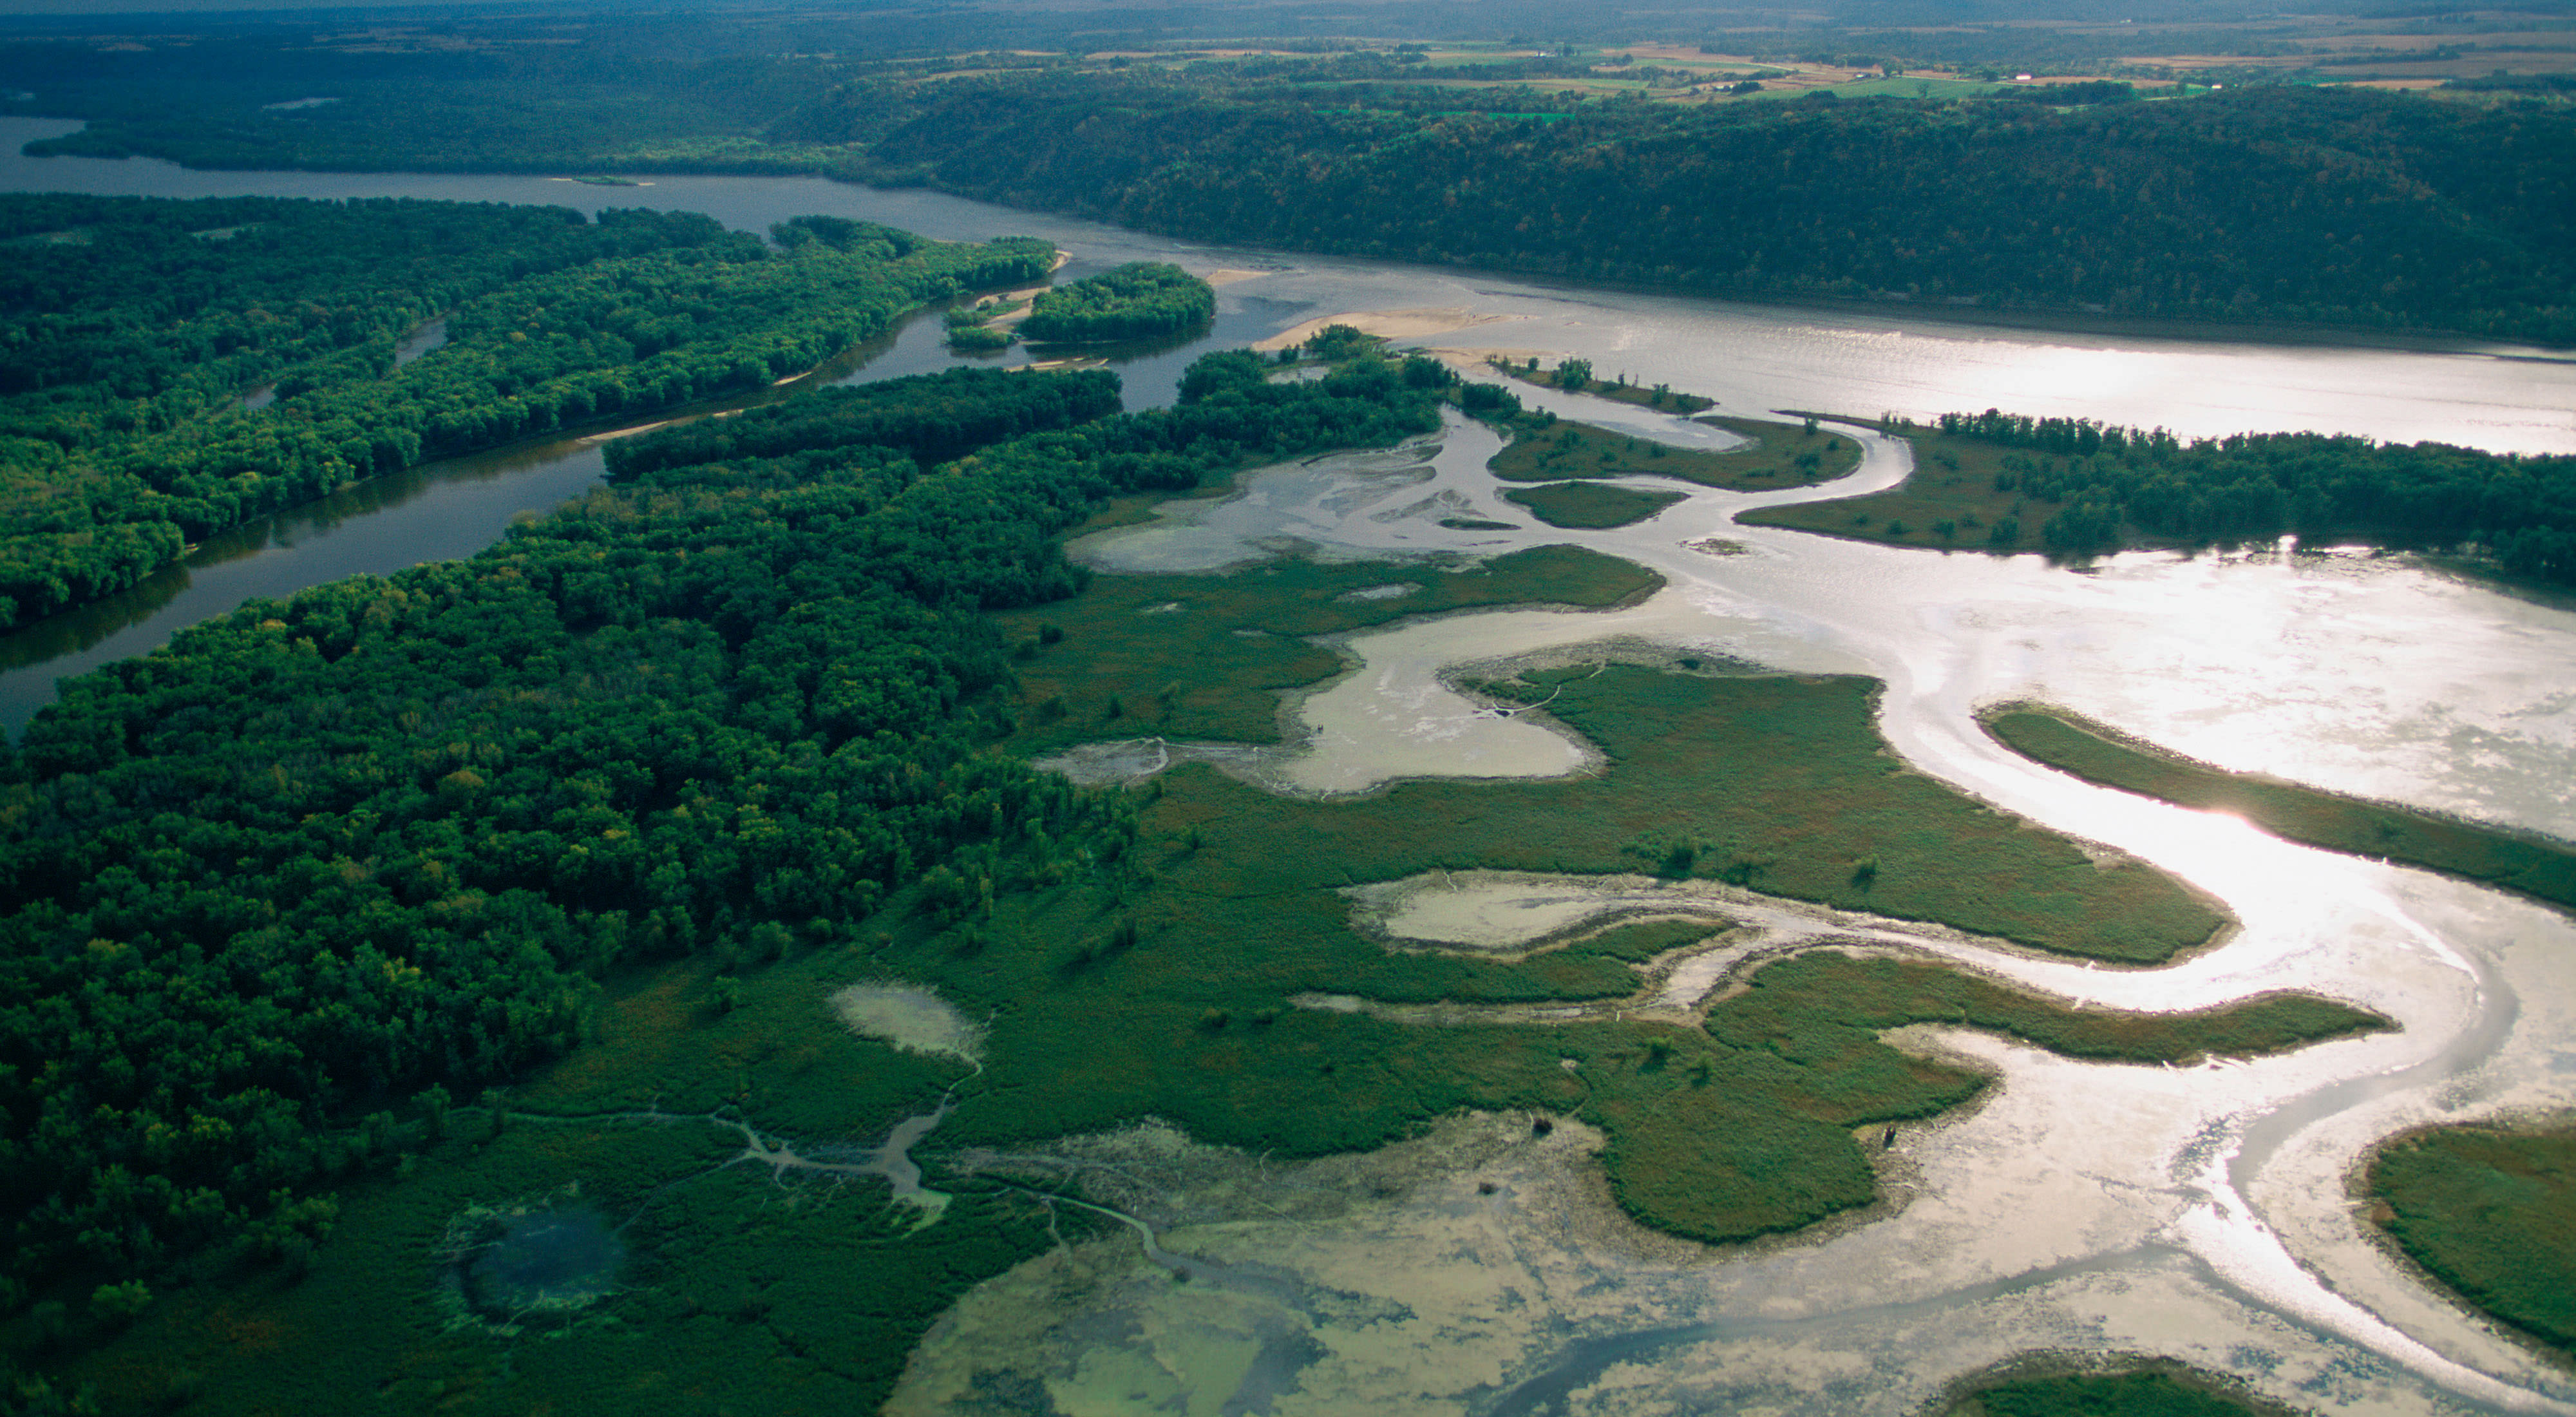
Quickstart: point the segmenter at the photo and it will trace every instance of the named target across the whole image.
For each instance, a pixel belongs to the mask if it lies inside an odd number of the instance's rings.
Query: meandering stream
[[[1492,434],[1457,423],[1413,452],[1358,454],[1254,477],[1239,500],[1079,549],[1105,568],[1200,564],[1291,539],[1344,556],[1493,552],[1570,541],[1654,567],[1670,585],[1640,606],[1593,616],[1517,610],[1400,624],[1347,640],[1357,668],[1297,706],[1311,742],[1232,764],[1284,792],[1364,792],[1399,775],[1535,776],[1570,770],[1584,750],[1535,717],[1491,714],[1442,686],[1454,667],[1629,640],[1801,671],[1867,673],[1887,682],[1880,725],[1907,763],[2008,809],[2152,861],[2223,898],[2246,925],[2227,945],[2165,971],[2099,970],[1925,933],[1915,944],[2065,996],[2130,1008],[2185,1008],[2280,988],[2312,989],[2383,1011],[2403,1030],[2261,1060],[2169,1069],[2081,1064],[1974,1032],[1916,1027],[1901,1042],[1979,1061],[2003,1080],[1976,1109],[1902,1133],[1903,1206],[1819,1239],[1712,1259],[1583,1218],[1577,1151],[1479,1150],[1496,1190],[1438,1178],[1343,1216],[1163,1228],[1164,1251],[1294,1277],[1297,1305],[1210,1285],[1050,1290],[1055,1299],[967,1304],[934,1342],[1043,1356],[1027,1325],[1083,1330],[1192,1393],[1191,1409],[1907,1413],[1960,1374],[2034,1346],[2164,1353],[2233,1374],[2286,1402],[2345,1413],[2576,1412],[2576,1384],[2419,1283],[2370,1241],[2344,1177],[2374,1139],[2423,1122],[2566,1110],[2576,1099],[2576,927],[2565,916],[2465,884],[2277,842],[2240,825],[2088,786],[2002,751],[1975,726],[1973,710],[2000,697],[2041,696],[2201,758],[2576,838],[2576,615],[2363,555],[2118,556],[2080,573],[2023,558],[1907,551],[1732,524],[1742,508],[1817,494],[1701,491],[1639,526],[1591,533],[1530,528],[1480,474]],[[1221,250],[941,197],[776,178],[665,178],[645,193],[510,177],[185,172],[162,163],[19,158],[16,144],[68,125],[0,119],[0,186],[157,194],[398,195],[699,209],[748,228],[810,211],[862,216],[949,238],[1032,232],[1074,253],[1066,276],[1139,257],[1265,273],[1226,285],[1210,340],[1127,362],[1131,405],[1162,400],[1197,347],[1240,344],[1324,314],[1393,309],[1458,311],[1458,330],[1423,345],[1581,354],[1601,371],[1715,396],[1727,414],[1796,407],[1926,415],[1988,406],[2210,433],[2297,427],[2535,452],[2576,451],[2576,365],[2561,355],[2459,342],[2397,346],[2037,332],[1578,289],[1438,269]],[[508,450],[365,485],[222,542],[138,593],[1,638],[0,715],[21,726],[61,675],[140,651],[245,597],[469,551],[597,479],[596,447],[576,442]],[[934,321],[908,326],[835,378],[944,366]],[[1859,430],[1866,461],[1832,496],[1904,476],[1904,447]],[[1643,411],[1581,404],[1582,415],[1674,439],[1708,436]],[[1437,524],[1464,504],[1523,530],[1464,533]],[[1092,1380],[1079,1365],[1039,1375],[1071,1394]]]

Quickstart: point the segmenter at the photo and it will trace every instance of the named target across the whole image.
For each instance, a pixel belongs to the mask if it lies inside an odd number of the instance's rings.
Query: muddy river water
[[[2379,1009],[2403,1028],[2259,1061],[2165,1068],[2077,1063],[1977,1032],[1917,1026],[1901,1043],[1980,1064],[2001,1080],[1974,1109],[1898,1130],[1885,1155],[1890,1203],[1814,1236],[1716,1254],[1635,1230],[1608,1208],[1577,1125],[1535,1139],[1518,1119],[1461,1118],[1385,1152],[1287,1167],[1219,1153],[1157,1128],[1069,1141],[1045,1163],[1087,1168],[1104,1200],[1156,1227],[1151,1251],[1123,1233],[1039,1259],[971,1294],[918,1353],[895,1409],[933,1412],[978,1392],[1044,1393],[1059,1411],[1909,1413],[1959,1375],[2033,1348],[2166,1354],[2225,1372],[2295,1406],[2349,1413],[2576,1412],[2576,1384],[2419,1282],[2374,1244],[2346,1178],[2373,1140],[2422,1122],[2562,1113],[2576,1104],[2576,927],[2565,916],[2458,882],[2280,843],[2236,823],[2095,789],[2000,751],[1972,721],[1979,704],[2036,694],[2207,760],[2576,838],[2576,617],[2388,559],[2286,548],[2223,556],[2121,555],[2079,572],[2021,558],[1904,551],[1732,524],[1740,509],[1817,492],[1695,492],[1648,522],[1607,532],[1531,529],[1481,472],[1494,435],[1457,423],[1402,450],[1334,456],[1247,477],[1238,495],[1076,547],[1103,570],[1217,567],[1298,544],[1325,555],[1384,558],[1571,541],[1654,567],[1670,586],[1641,605],[1595,615],[1510,610],[1399,624],[1348,639],[1353,671],[1296,704],[1297,747],[1214,755],[1276,791],[1351,794],[1405,775],[1542,776],[1580,769],[1586,752],[1535,715],[1501,717],[1445,687],[1459,665],[1661,652],[1884,679],[1883,730],[1910,764],[2012,811],[2156,863],[2222,898],[2245,925],[2227,944],[2167,970],[2119,971],[2030,957],[1980,941],[1725,896],[1664,900],[1657,885],[1476,875],[1353,904],[1391,934],[1437,947],[1502,948],[1599,912],[1652,908],[1708,918],[1728,951],[1825,935],[1952,957],[2069,998],[2128,1008],[2188,1008],[2293,987]],[[1582,354],[1601,371],[1714,396],[1730,414],[1793,408],[1920,414],[1989,406],[2207,433],[2297,427],[2535,452],[2576,451],[2576,364],[2545,352],[2456,343],[2404,347],[2016,330],[1576,289],[1428,268],[1220,250],[940,197],[789,179],[667,178],[638,191],[517,177],[191,173],[156,163],[21,159],[15,145],[66,125],[0,119],[0,188],[186,194],[403,195],[700,209],[747,228],[809,211],[864,216],[947,238],[1031,232],[1073,253],[1067,276],[1140,257],[1253,274],[1224,285],[1215,345],[1244,344],[1322,315],[1403,310],[1424,347]],[[50,697],[52,677],[137,652],[244,597],[466,551],[596,479],[597,448],[576,440],[437,467],[248,532],[131,597],[0,640],[0,705],[14,729]],[[861,352],[831,377],[881,377],[945,364],[933,320]],[[1659,414],[1531,393],[1559,410],[1680,442],[1714,435]],[[1131,405],[1163,401],[1195,345],[1126,362]],[[1856,428],[1867,458],[1832,496],[1901,479],[1906,447]],[[1648,1007],[1687,1008],[1719,975],[1718,955],[1677,969]],[[1522,531],[1443,529],[1464,508]],[[1155,744],[1119,759],[1127,770],[1173,755]]]

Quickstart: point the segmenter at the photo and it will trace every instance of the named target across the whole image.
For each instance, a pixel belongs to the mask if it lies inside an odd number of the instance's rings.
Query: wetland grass
[[[1572,391],[1623,403],[1683,414],[1697,413],[1716,406],[1715,401],[1705,397],[1672,391],[1668,386],[1644,387],[1616,381],[1588,377],[1589,364],[1576,361],[1586,374],[1581,388]],[[1488,366],[1520,382],[1543,388],[1560,389],[1568,387],[1559,368],[1540,371],[1506,362],[1490,362]]]
[[[2216,767],[2155,748],[2059,708],[2010,704],[1980,716],[1989,733],[2006,746],[2034,760],[2093,782],[2197,810],[2230,813],[2282,838],[2329,850],[2395,861],[2513,891],[2562,908],[2576,907],[2576,849],[2541,838]]]
[[[1585,482],[1562,482],[1505,490],[1504,498],[1523,507],[1549,526],[1576,529],[1605,529],[1629,525],[1646,519],[1685,499],[1685,493],[1649,492]]]
[[[1542,429],[1525,429],[1488,463],[1488,470],[1504,481],[1543,482],[1602,477],[1659,476],[1732,491],[1766,491],[1830,480],[1848,474],[1860,464],[1860,447],[1849,435],[1787,424],[1728,417],[1710,417],[1699,420],[1748,438],[1748,445],[1720,453],[1681,448],[1576,422],[1561,421]]]
[[[2174,881],[2141,863],[2101,867],[2066,838],[1985,806],[1903,766],[1873,728],[1874,680],[1777,676],[1708,677],[1615,667],[1529,676],[1558,688],[1548,711],[1601,749],[1611,766],[1600,776],[1541,782],[1408,781],[1370,798],[1326,804],[1292,801],[1218,779],[1172,792],[1156,813],[1174,835],[1196,825],[1213,841],[1291,843],[1361,880],[1393,880],[1440,868],[1592,873],[1642,870],[1715,879],[1801,900],[1948,925],[2058,953],[2128,964],[2159,964],[2207,940],[2225,921]],[[1306,877],[1287,852],[1212,852],[1247,894]]]
[[[1014,746],[1034,754],[1078,742],[1151,733],[1193,741],[1278,742],[1278,694],[1338,673],[1342,657],[1305,638],[1360,629],[1415,615],[1523,604],[1607,608],[1640,598],[1663,586],[1662,577],[1628,562],[1576,547],[1546,546],[1517,552],[1463,569],[1425,561],[1329,565],[1296,560],[1272,561],[1224,575],[1102,575],[1074,600],[994,615],[992,619],[1013,644],[1020,689]]]
[[[1941,1417],[2294,1417],[2294,1410],[2244,1397],[2230,1381],[2170,1363],[2160,1363],[2128,1372],[2072,1372],[2012,1378],[1966,1393],[1942,1410]]]
[[[1852,540],[1944,550],[1981,550],[2005,553],[2042,550],[2041,527],[2058,509],[2058,503],[2028,501],[2021,492],[1998,484],[2013,482],[2002,461],[2019,450],[1979,440],[1914,429],[1906,435],[1913,448],[1914,469],[1904,482],[1886,491],[1825,501],[1755,509],[1739,518],[1744,524],[1781,527]]]
[[[2409,1257],[2469,1302],[2567,1357],[2576,1357],[2576,1130],[2518,1131],[2479,1127],[2441,1127],[2404,1135],[2383,1146],[2369,1164],[2367,1183],[2376,1219]]]
[[[1208,1143],[1300,1156],[1382,1147],[1462,1109],[1576,1115],[1603,1129],[1613,1195],[1641,1224],[1712,1243],[1795,1229],[1873,1200],[1875,1176],[1853,1128],[1932,1114],[1975,1095],[1983,1079],[1885,1046],[1880,1030],[1916,1020],[1990,1028],[2085,1056],[2156,1061],[2280,1047],[2381,1026],[2373,1017],[2313,999],[2259,999],[2213,1014],[2151,1020],[2076,1011],[1927,963],[1812,953],[1768,964],[1699,1026],[1631,1020],[1423,1026],[1293,1004],[1309,991],[1393,1001],[1550,1002],[1635,989],[1631,964],[1710,931],[1706,923],[1640,921],[1517,960],[1400,952],[1359,934],[1340,886],[1451,865],[1735,876],[1886,911],[1947,915],[2121,958],[2156,958],[2194,943],[2219,923],[2171,881],[2137,866],[2100,871],[2070,845],[1901,770],[1869,729],[1872,685],[1853,680],[1712,679],[1617,669],[1565,685],[1554,706],[1610,756],[1603,777],[1540,784],[1410,784],[1359,802],[1289,802],[1190,766],[1137,796],[1147,830],[1129,870],[1054,881],[999,856],[989,905],[941,905],[921,891],[771,961],[691,959],[625,975],[604,993],[588,1044],[515,1095],[498,1129],[458,1108],[440,1140],[406,1136],[413,1160],[349,1182],[336,1232],[303,1275],[182,1288],[71,1374],[134,1406],[195,1382],[209,1412],[354,1410],[382,1400],[471,1414],[614,1406],[620,1414],[700,1412],[715,1391],[749,1411],[868,1411],[884,1399],[913,1343],[967,1288],[1104,1221],[1023,1191],[942,1172],[940,1157],[968,1144],[1017,1149],[1160,1116]],[[564,1321],[514,1336],[442,1299],[443,1245],[461,1215],[576,1200],[619,1226],[617,1287]],[[733,1117],[813,1153],[863,1147],[949,1091],[956,1109],[916,1154],[951,1201],[931,1224],[872,1179],[832,1181],[745,1161]],[[986,1032],[983,1070],[855,1036],[830,1004],[835,992],[867,978],[929,985]],[[1368,614],[1389,601],[1342,601],[1325,575],[1302,614]],[[1865,887],[1850,862],[1864,851],[1880,864]],[[739,978],[733,1008],[718,1009],[721,978]]]

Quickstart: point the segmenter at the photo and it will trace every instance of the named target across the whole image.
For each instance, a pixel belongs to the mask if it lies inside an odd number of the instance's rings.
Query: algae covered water
[[[1536,716],[1500,715],[1450,687],[1461,667],[1679,655],[1884,680],[1881,726],[1908,768],[2179,875],[2227,902],[2245,928],[2222,946],[2167,970],[2105,971],[1918,929],[1720,897],[1661,905],[1759,939],[1849,938],[1959,960],[2078,1002],[2170,1010],[2300,988],[2380,1010],[2402,1029],[2249,1062],[2153,1069],[2077,1062],[1966,1030],[1914,1027],[1900,1041],[2001,1077],[1978,1106],[1878,1138],[1891,1200],[1875,1212],[1779,1243],[1715,1253],[1638,1231],[1607,1204],[1580,1128],[1465,1117],[1387,1151],[1290,1169],[1149,1130],[1062,1144],[1138,1185],[1119,1205],[1196,1268],[1183,1286],[1123,1232],[1034,1262],[970,1294],[917,1357],[896,1409],[932,1411],[979,1371],[1042,1385],[1066,1411],[1148,1390],[1184,1410],[1912,1412],[1961,1374],[2034,1347],[2164,1353],[2231,1374],[2290,1404],[2339,1412],[2576,1411],[2576,1385],[2424,1286],[2374,1244],[2345,1178],[2373,1140],[2418,1124],[2576,1106],[2576,932],[2564,916],[2459,883],[2283,844],[2235,823],[2093,788],[2006,753],[1975,726],[1980,705],[2035,695],[2213,762],[2576,838],[2576,617],[2388,559],[2331,554],[2119,555],[2080,572],[2019,558],[1897,550],[1733,524],[1746,507],[1890,485],[1907,472],[1905,446],[1857,428],[1865,462],[1839,485],[1749,496],[1702,489],[1637,526],[1585,533],[1530,528],[1481,472],[1494,435],[1456,422],[1433,439],[1248,475],[1237,496],[1073,548],[1102,571],[1213,568],[1298,549],[1333,557],[1473,556],[1566,541],[1653,567],[1669,584],[1645,603],[1595,615],[1519,609],[1401,623],[1347,640],[1351,671],[1295,705],[1302,741],[1272,752],[1195,751],[1280,792],[1367,793],[1403,776],[1533,777],[1584,769],[1586,749]],[[64,125],[2,120],[0,181],[22,189],[445,198],[686,207],[750,229],[809,211],[862,216],[948,238],[1030,231],[1073,253],[1067,276],[1141,257],[1232,273],[1207,340],[1127,361],[1130,406],[1164,401],[1189,357],[1337,314],[1404,311],[1415,341],[1477,359],[1559,353],[1721,400],[1721,412],[2003,409],[2210,433],[2305,428],[2532,452],[2576,451],[2576,366],[2549,354],[2462,342],[2400,346],[2035,332],[1576,289],[1445,270],[1207,248],[921,193],[884,193],[796,178],[672,178],[613,192],[540,178],[187,172],[160,163],[18,158],[16,144]],[[469,552],[597,479],[597,446],[578,438],[415,470],[226,538],[138,592],[7,637],[0,706],[20,726],[63,674],[144,650],[245,598]],[[1365,902],[1395,933],[1511,935],[1501,925],[1637,908],[1637,884],[1474,877],[1420,885],[1407,903]],[[949,362],[933,321],[909,325],[832,377],[920,372]],[[1555,411],[1682,443],[1723,436],[1640,410],[1530,390]],[[1710,953],[1650,1005],[1686,1012],[1718,978]],[[1178,756],[1159,747],[1108,755],[1123,774]]]

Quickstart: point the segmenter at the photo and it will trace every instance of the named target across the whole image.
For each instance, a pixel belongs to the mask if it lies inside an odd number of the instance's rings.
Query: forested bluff
[[[917,186],[1199,239],[1773,299],[1861,299],[2000,310],[2450,332],[2561,344],[2576,340],[2576,111],[2532,99],[2473,104],[2365,89],[2262,86],[2175,100],[2137,101],[2119,84],[1980,98],[1769,99],[1708,105],[1582,99],[1507,82],[1496,66],[1399,65],[1356,54],[1100,69],[998,59],[990,72],[917,80],[899,64],[736,59],[652,72],[667,103],[536,81],[341,83],[345,102],[286,113],[262,111],[248,82],[147,97],[109,88],[80,101],[97,125],[31,151],[155,154],[202,166],[404,170],[814,172],[880,185]],[[424,103],[454,121],[414,122]]]

